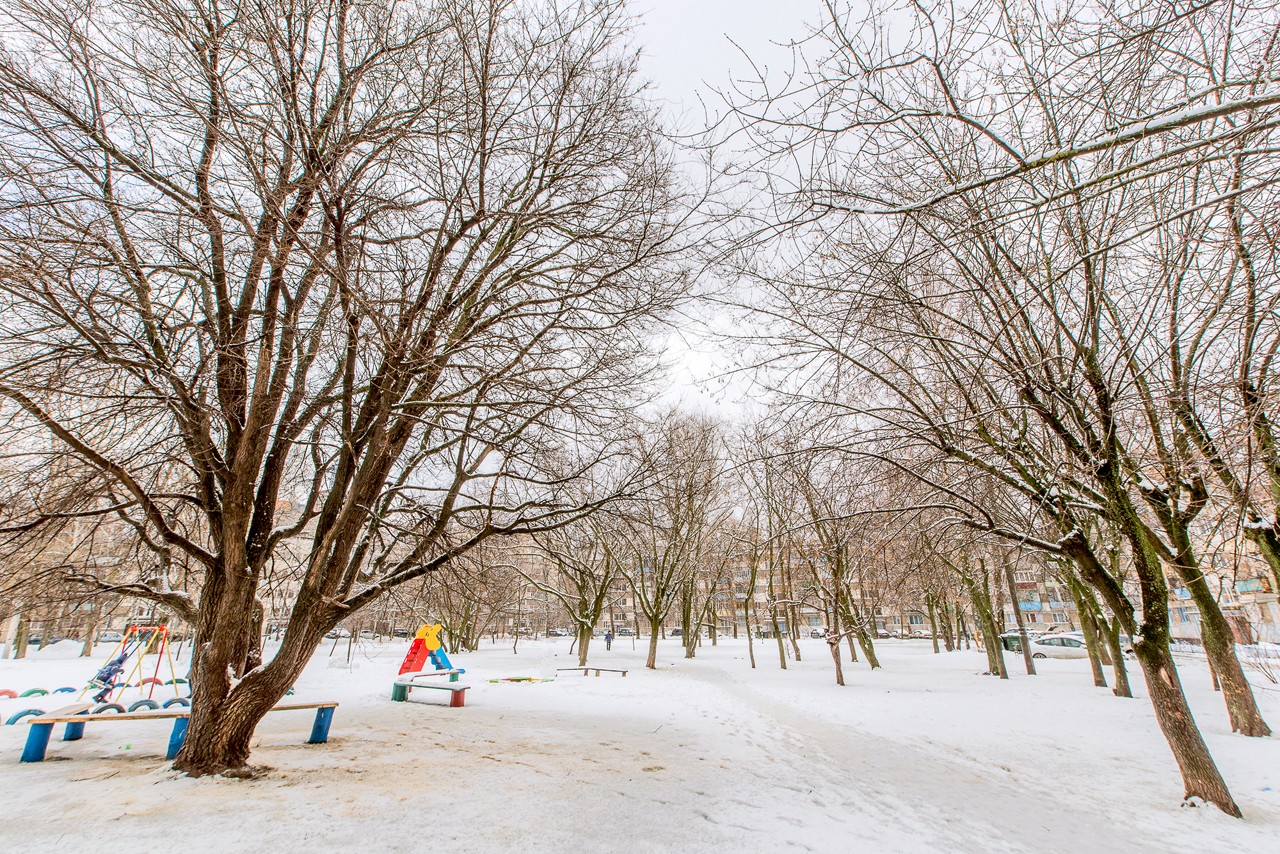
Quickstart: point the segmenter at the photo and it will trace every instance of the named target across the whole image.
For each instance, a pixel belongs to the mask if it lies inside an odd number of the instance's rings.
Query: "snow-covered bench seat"
[[[625,669],[607,668],[587,666],[574,666],[572,667],[565,667],[557,668],[557,672],[567,671],[574,672],[581,672],[584,677],[590,672],[594,672],[595,676],[598,678],[602,672],[620,673],[624,679],[629,671]]]
[[[443,674],[449,671],[435,671],[428,674],[406,674],[393,683],[391,700],[398,702],[408,701],[409,692],[415,689],[427,689],[442,690],[450,692],[448,706],[456,708],[465,707],[465,693],[470,686],[451,681],[446,682],[420,681],[414,681],[413,677],[427,675],[434,673]]]
[[[76,740],[82,737],[85,724],[138,720],[173,719],[174,723],[165,759],[174,759],[184,743],[190,714],[188,708],[142,711],[117,714],[86,715],[85,711],[71,712],[69,708],[29,719],[30,729],[20,762],[39,762],[44,761],[54,724],[64,723],[68,725],[63,737],[63,741]],[[293,703],[274,706],[270,711],[317,710],[308,744],[327,743],[329,729],[337,702],[317,702],[313,703]]]

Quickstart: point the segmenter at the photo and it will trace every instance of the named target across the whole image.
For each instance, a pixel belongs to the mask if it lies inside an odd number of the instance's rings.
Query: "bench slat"
[[[111,714],[94,715],[48,714],[28,719],[27,723],[80,723],[92,721],[171,719],[190,716],[190,709],[179,710],[150,710]],[[340,704],[336,702],[320,702],[279,705],[271,708],[269,712],[310,709],[335,708]],[[93,704],[87,704],[91,708]]]

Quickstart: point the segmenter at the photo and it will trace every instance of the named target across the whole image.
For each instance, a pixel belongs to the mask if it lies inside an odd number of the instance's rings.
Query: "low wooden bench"
[[[447,682],[420,682],[404,678],[396,680],[393,684],[391,700],[398,702],[408,701],[409,692],[415,689],[426,689],[445,690],[450,692],[448,707],[459,708],[465,706],[465,693],[470,686],[451,681]]]
[[[626,669],[619,669],[585,666],[581,667],[575,666],[573,667],[567,667],[557,668],[557,672],[561,672],[565,671],[572,672],[581,672],[584,677],[590,672],[594,672],[595,676],[598,678],[602,672],[620,673],[624,679],[628,672]]]
[[[115,714],[88,715],[87,711],[93,704],[79,704],[28,720],[31,726],[20,762],[39,762],[44,761],[54,724],[67,723],[62,741],[78,740],[82,737],[85,724],[118,721],[172,719],[174,723],[165,759],[174,759],[184,743],[190,716],[190,709],[153,710]],[[268,711],[272,712],[316,709],[316,714],[308,744],[326,743],[331,722],[337,702],[279,704]]]
[[[412,681],[421,678],[447,676],[449,682],[458,682],[460,675],[466,673],[465,669],[443,669],[441,670],[430,670],[404,673],[397,676],[397,681]]]

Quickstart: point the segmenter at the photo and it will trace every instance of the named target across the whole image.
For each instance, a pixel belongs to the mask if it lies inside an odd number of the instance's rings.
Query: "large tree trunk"
[[[200,657],[200,673],[192,699],[191,716],[185,741],[173,767],[194,776],[221,774],[239,776],[253,773],[248,764],[252,736],[259,722],[296,681],[328,628],[338,620],[314,613],[304,620],[305,626],[291,624],[275,657],[268,663],[255,669],[233,685],[224,668],[221,677],[213,671],[218,661],[230,656],[236,660],[244,660],[233,651],[248,645],[243,641],[204,642]],[[247,608],[242,614],[243,626],[248,627],[254,624],[253,614]]]
[[[300,591],[283,642],[272,661],[246,672],[245,668],[261,645],[262,609],[255,596],[257,575],[249,571],[227,572],[224,565],[209,573],[201,596],[196,632],[199,643],[193,648],[191,714],[185,741],[173,767],[194,776],[227,773],[246,773],[251,737],[259,721],[296,681],[327,630],[336,625],[342,615],[324,605],[318,591],[305,587]]]
[[[1272,732],[1261,714],[1249,683],[1236,654],[1234,639],[1229,625],[1210,589],[1203,574],[1179,561],[1177,569],[1200,613],[1202,641],[1210,666],[1220,685],[1233,731],[1252,737],[1267,737]]]
[[[1117,618],[1111,621],[1110,625],[1105,626],[1105,636],[1109,650],[1115,684],[1113,692],[1118,697],[1129,698],[1133,696],[1127,672],[1127,666],[1123,649],[1120,642],[1121,628],[1121,621]]]
[[[1016,592],[1016,586],[1012,566],[1005,561],[1004,568],[1004,573],[1019,635],[1027,675],[1036,675],[1034,661],[1027,629]]]
[[[775,610],[771,614],[771,623],[773,634],[777,644],[779,659],[781,669],[786,670],[788,665],[786,656],[785,641],[782,635]]]
[[[1064,573],[1064,580],[1075,605],[1084,637],[1095,687],[1108,687],[1103,666],[1103,658],[1104,648],[1094,616],[1096,605],[1096,601],[1080,581],[1069,574]]]
[[[1170,745],[1184,782],[1184,798],[1188,800],[1195,798],[1214,804],[1230,815],[1239,818],[1241,814],[1211,756],[1192,715],[1181,687],[1172,656],[1166,643],[1144,638],[1135,644],[1135,652],[1144,672],[1152,704],[1160,727]]]
[[[980,631],[987,637],[983,647],[988,659],[989,673],[1008,680],[1008,674],[998,630],[991,607],[989,597],[975,579],[966,575],[963,579],[973,604]]]
[[[948,611],[949,606],[945,600],[942,605],[943,610],[941,624],[943,637],[944,647],[948,652],[955,651],[957,645],[953,631],[953,626]]]
[[[592,628],[580,624],[578,630],[578,666],[586,666],[588,658],[589,645],[592,639]]]
[[[1092,615],[1078,611],[1081,619],[1081,624],[1095,687],[1108,688],[1108,685],[1103,667],[1103,643]]]
[[[1153,707],[1160,727],[1170,746],[1183,778],[1186,799],[1199,798],[1212,803],[1228,814],[1239,818],[1241,814],[1211,756],[1193,717],[1180,683],[1169,647],[1168,590],[1162,568],[1148,535],[1112,465],[1105,468],[1106,477],[1102,478],[1111,504],[1111,514],[1129,543],[1143,611],[1143,620],[1134,639],[1134,650],[1143,669]],[[1130,610],[1125,621],[1132,626],[1134,619]]]
[[[661,617],[655,616],[650,618],[649,623],[650,630],[648,654],[645,667],[649,669],[656,669],[656,663],[658,647],[659,635],[661,628]]]
[[[26,656],[30,634],[30,623],[26,615],[24,614],[20,616],[14,644],[14,648],[13,659],[24,659]]]
[[[845,686],[840,652],[839,635],[833,633],[827,641],[834,664],[836,684],[839,686]]]
[[[79,657],[91,657],[93,653],[94,642],[97,631],[98,620],[95,618],[88,621],[85,626],[81,652]]]
[[[934,654],[939,654],[941,650],[938,641],[938,632],[936,616],[936,607],[933,599],[931,597],[926,599],[927,607],[927,611],[930,627],[930,638]]]
[[[862,649],[870,669],[874,670],[881,667],[876,654],[873,641],[869,633],[864,628],[857,628],[855,632],[859,645]]]

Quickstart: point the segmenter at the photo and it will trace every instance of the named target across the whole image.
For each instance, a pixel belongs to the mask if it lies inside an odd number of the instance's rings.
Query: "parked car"
[[[97,643],[118,643],[124,640],[124,636],[120,632],[114,631],[103,631],[97,637]]]
[[[351,633],[348,629],[342,628],[335,628],[325,635],[325,637],[330,639],[347,638],[351,637]]]
[[[1030,641],[1033,658],[1041,659],[1046,658],[1071,659],[1088,658],[1088,652],[1083,638],[1064,634],[1057,634],[1038,637]]]
[[[369,629],[359,630],[359,638],[366,640],[371,640],[375,638],[375,632]]]
[[[616,634],[619,636],[634,636],[634,631],[629,627],[622,627],[617,630]]]
[[[1001,645],[1008,651],[1020,653],[1022,651],[1021,642],[1021,633],[1017,630],[1011,630],[1005,632],[999,636]],[[1045,633],[1035,630],[1027,630],[1028,639],[1033,642],[1036,638],[1040,637]]]
[[[1122,654],[1127,658],[1134,658],[1133,644],[1131,638],[1126,634],[1121,633],[1119,637],[1119,641]],[[1074,638],[1084,642],[1084,635],[1082,631],[1077,630],[1067,631],[1068,632],[1057,633],[1053,636]],[[1105,639],[1100,642],[1106,643]]]
[[[910,635],[911,638],[916,639],[929,639],[931,636],[929,632],[924,630],[913,630]]]
[[[876,633],[877,638],[882,639],[887,639],[894,636],[889,631],[884,629],[879,629]]]
[[[827,633],[824,629],[818,628],[813,628],[810,632],[810,638],[825,638]]]
[[[547,635],[549,637],[568,637],[572,636],[572,632],[570,630],[562,628],[556,628],[548,630]]]
[[[397,628],[393,630],[393,637],[398,638],[408,638],[410,634],[410,630],[406,628]]]
[[[682,637],[683,633],[682,628],[674,628],[670,630],[670,636],[675,637]]]

